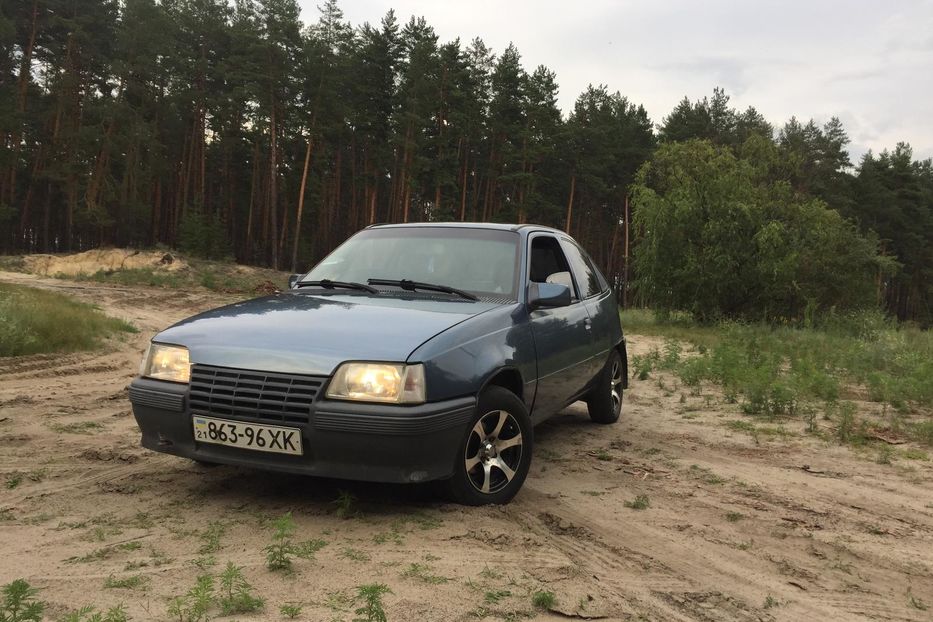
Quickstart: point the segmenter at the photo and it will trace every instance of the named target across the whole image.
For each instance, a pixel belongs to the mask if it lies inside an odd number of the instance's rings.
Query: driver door
[[[570,305],[565,307],[535,309],[529,313],[537,357],[537,387],[532,417],[536,423],[558,411],[571,401],[585,386],[590,379],[589,365],[593,350],[589,315],[572,275],[569,264],[557,238],[551,234],[539,233],[529,237],[529,262],[528,282],[555,282],[570,285],[572,301]]]

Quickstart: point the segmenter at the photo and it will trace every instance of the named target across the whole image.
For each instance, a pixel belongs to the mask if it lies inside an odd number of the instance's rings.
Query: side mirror
[[[551,308],[569,306],[572,300],[571,295],[570,288],[563,284],[555,283],[539,283],[533,282],[529,284],[528,293],[528,305],[531,310],[542,308]]]
[[[288,289],[294,289],[301,278],[304,274],[293,274],[288,277]]]

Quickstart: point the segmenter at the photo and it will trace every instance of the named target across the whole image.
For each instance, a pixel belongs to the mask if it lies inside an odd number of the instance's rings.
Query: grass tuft
[[[550,610],[556,603],[556,598],[553,592],[540,590],[533,593],[532,598],[532,603],[535,608],[543,610]]]
[[[117,578],[112,574],[105,580],[104,587],[108,589],[135,589],[140,588],[148,584],[150,578],[142,575],[132,575],[121,578]]]
[[[644,510],[650,508],[650,501],[648,495],[642,494],[636,496],[634,500],[624,502],[624,506],[635,510]]]

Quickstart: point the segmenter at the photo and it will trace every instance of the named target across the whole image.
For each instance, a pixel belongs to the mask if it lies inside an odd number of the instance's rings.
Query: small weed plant
[[[336,516],[343,519],[348,519],[357,517],[359,514],[356,504],[357,498],[348,491],[342,490],[338,492],[338,496],[334,503],[336,507]]]
[[[388,586],[384,584],[368,584],[357,587],[357,601],[361,605],[353,611],[358,616],[353,619],[353,622],[387,622],[387,617],[384,609],[383,596],[392,592]]]
[[[303,608],[300,604],[294,603],[285,603],[280,606],[280,614],[284,617],[290,619],[294,619],[300,616]]]
[[[431,567],[426,564],[415,563],[411,563],[407,569],[401,574],[407,578],[415,578],[420,580],[425,583],[432,584],[441,584],[449,582],[449,578],[433,574]]]
[[[208,612],[214,600],[215,589],[213,576],[207,575],[202,575],[197,578],[196,584],[184,595],[173,598],[168,604],[168,613],[171,618],[180,622],[205,622],[208,618]]]
[[[80,609],[71,612],[67,614],[62,618],[62,622],[126,622],[129,620],[125,606],[121,604],[111,608],[104,612],[99,611],[93,605],[88,605]]]
[[[202,544],[198,550],[199,554],[203,555],[215,553],[219,551],[221,546],[220,542],[228,527],[223,523],[219,521],[210,522],[206,529],[200,535]]]
[[[318,539],[301,542],[292,542],[295,526],[291,513],[287,513],[276,520],[273,525],[273,543],[265,547],[267,566],[271,571],[291,572],[293,568],[293,557],[309,559],[313,557],[315,553],[326,545],[325,541]]]
[[[23,579],[18,579],[2,587],[2,602],[0,602],[0,622],[38,622],[42,620],[46,604],[36,598],[38,590],[32,587]]]
[[[624,505],[629,508],[636,510],[647,510],[650,506],[650,501],[648,495],[642,494],[636,496],[634,500],[624,502]]]
[[[229,562],[220,576],[221,593],[218,602],[224,616],[249,613],[262,609],[264,605],[264,599],[252,595],[252,586],[246,581],[241,568]]]

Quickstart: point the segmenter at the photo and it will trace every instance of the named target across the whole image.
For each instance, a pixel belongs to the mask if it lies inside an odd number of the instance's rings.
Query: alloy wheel
[[[475,489],[484,494],[492,494],[501,490],[509,484],[515,476],[521,462],[523,439],[520,426],[514,416],[505,410],[492,410],[478,419],[469,436],[464,453],[465,466],[467,475]]]

